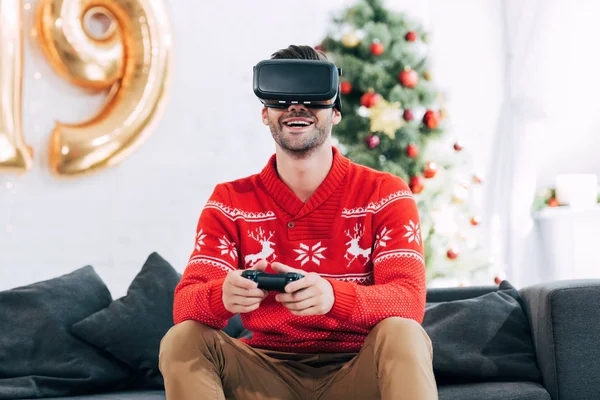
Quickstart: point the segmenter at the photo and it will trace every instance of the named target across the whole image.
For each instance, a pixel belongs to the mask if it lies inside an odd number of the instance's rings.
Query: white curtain
[[[504,268],[507,278],[513,285],[520,287],[539,281],[541,273],[537,257],[537,240],[530,209],[536,191],[536,149],[543,141],[539,135],[548,128],[544,109],[545,75],[540,69],[544,69],[543,55],[548,49],[552,26],[551,21],[556,0],[503,0],[503,16],[506,58],[505,73],[505,91],[498,122],[490,150],[490,162],[486,182],[485,213],[491,249],[496,259]]]

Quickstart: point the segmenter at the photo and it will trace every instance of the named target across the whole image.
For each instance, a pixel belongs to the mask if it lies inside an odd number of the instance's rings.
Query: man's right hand
[[[266,297],[267,292],[257,288],[257,283],[241,276],[243,270],[229,271],[222,287],[222,300],[226,310],[234,314],[251,312],[259,308],[261,301]],[[249,269],[254,270],[264,271],[268,265],[265,260],[261,260]]]

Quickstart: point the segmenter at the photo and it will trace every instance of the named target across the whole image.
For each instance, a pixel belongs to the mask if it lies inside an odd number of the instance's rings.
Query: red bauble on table
[[[414,115],[411,109],[405,109],[403,113],[403,118],[407,121],[411,121],[414,119]]]
[[[340,84],[340,92],[345,95],[349,94],[352,90],[352,85],[350,82],[346,81],[342,81]]]
[[[440,117],[438,111],[429,110],[424,114],[423,121],[429,129],[435,129],[439,125]]]
[[[453,147],[454,147],[455,151],[461,151],[464,147],[460,142],[456,142]]]
[[[481,221],[481,217],[477,216],[473,216],[470,221],[471,225],[475,226],[479,225]]]
[[[406,148],[406,152],[407,156],[411,158],[415,158],[418,156],[419,152],[419,151],[418,147],[414,144],[409,144]]]
[[[408,88],[413,88],[417,85],[418,81],[418,74],[415,70],[408,68],[407,68],[403,70],[398,74],[398,79],[400,83],[404,86]]]
[[[435,162],[431,161],[427,163],[425,168],[424,170],[424,174],[425,178],[432,178],[436,175],[438,168],[437,164]]]
[[[410,31],[405,35],[405,39],[410,42],[412,42],[416,41],[417,37],[417,33],[413,31]]]
[[[457,259],[460,253],[460,251],[456,248],[450,248],[447,252],[447,257],[452,260]]]
[[[370,51],[373,55],[378,56],[384,53],[384,47],[382,43],[378,42],[373,42],[370,47]]]
[[[423,177],[419,176],[414,176],[410,179],[409,185],[410,189],[415,194],[421,193],[424,188],[424,186],[425,182]]]
[[[365,140],[367,145],[370,149],[374,149],[376,147],[380,144],[380,138],[376,135],[369,135]]]
[[[370,108],[374,106],[382,97],[380,94],[370,91],[363,94],[360,101],[361,105],[367,108]]]

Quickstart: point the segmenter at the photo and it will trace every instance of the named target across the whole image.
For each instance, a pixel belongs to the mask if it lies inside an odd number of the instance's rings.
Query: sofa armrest
[[[600,388],[600,280],[571,280],[540,284],[524,288],[519,291],[526,312],[530,320],[533,340],[539,367],[542,373],[544,385],[554,400],[575,400],[598,399]]]

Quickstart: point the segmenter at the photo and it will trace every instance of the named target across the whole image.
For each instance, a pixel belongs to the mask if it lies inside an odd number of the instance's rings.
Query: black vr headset
[[[339,93],[339,77],[342,73],[341,68],[337,68],[333,63],[327,61],[295,59],[270,59],[259,62],[253,69],[253,91],[265,107],[286,108],[293,104],[302,104],[310,108],[337,108],[341,113],[341,101]]]

